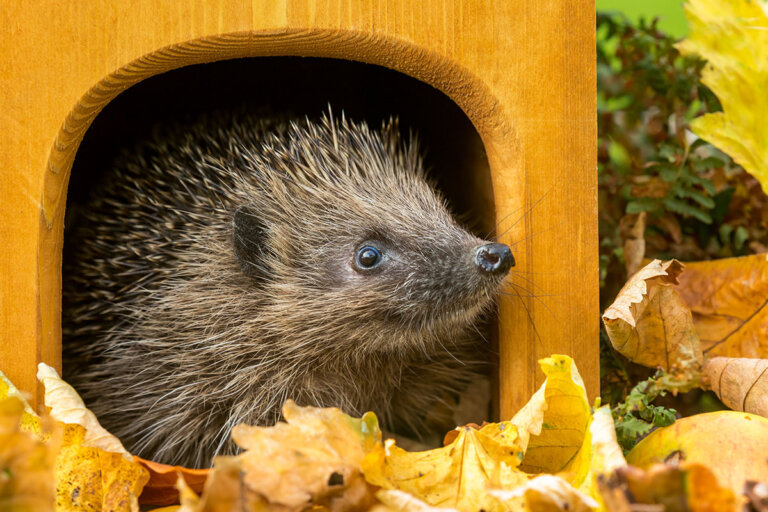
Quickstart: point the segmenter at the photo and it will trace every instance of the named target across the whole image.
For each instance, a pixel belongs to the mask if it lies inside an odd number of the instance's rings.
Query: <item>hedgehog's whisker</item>
[[[542,196],[529,206],[527,210],[515,221],[501,233],[494,237],[494,241],[496,241],[500,238],[506,234],[529,214],[533,211],[533,209],[545,199],[551,191],[553,189],[549,188]],[[519,207],[515,212],[519,211]]]

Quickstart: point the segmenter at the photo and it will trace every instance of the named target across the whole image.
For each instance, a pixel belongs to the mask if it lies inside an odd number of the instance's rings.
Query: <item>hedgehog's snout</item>
[[[475,264],[480,271],[492,275],[505,275],[515,264],[515,260],[510,248],[507,245],[498,243],[490,243],[478,247],[475,252]]]

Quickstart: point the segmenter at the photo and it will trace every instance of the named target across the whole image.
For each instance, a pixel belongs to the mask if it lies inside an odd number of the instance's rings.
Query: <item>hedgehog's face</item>
[[[285,326],[290,316],[296,313],[295,328],[317,332],[317,340],[339,339],[345,343],[380,348],[387,345],[429,340],[444,340],[471,326],[483,309],[491,304],[514,261],[511,251],[506,245],[482,241],[459,227],[426,184],[419,184],[423,189],[418,197],[339,198],[330,196],[320,200],[304,198],[289,203],[281,201],[282,208],[295,206],[296,211],[281,217],[295,219],[290,224],[277,222],[242,209],[235,216],[235,245],[241,269],[255,279],[254,284],[274,287],[268,297],[280,297],[281,325]],[[400,198],[402,205],[394,206]],[[292,303],[302,307],[291,308]]]
[[[492,302],[514,261],[511,251],[506,245],[484,242],[453,226],[443,226],[441,231],[415,237],[411,234],[390,233],[388,237],[363,237],[356,245],[347,245],[348,249],[354,247],[340,271],[342,278],[335,287],[356,297],[356,309],[364,309],[356,314],[367,316],[383,329],[420,337],[428,333],[442,337],[469,327],[483,309]]]

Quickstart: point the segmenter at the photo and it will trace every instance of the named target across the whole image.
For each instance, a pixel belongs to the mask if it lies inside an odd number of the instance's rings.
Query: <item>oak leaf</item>
[[[334,408],[298,407],[291,399],[283,405],[283,416],[286,420],[271,427],[237,425],[232,432],[233,440],[245,451],[237,457],[243,472],[243,483],[248,490],[263,497],[266,502],[299,511],[309,502],[326,506],[333,510],[344,510],[357,507],[374,500],[360,469],[365,452],[373,445],[380,444],[381,437],[376,416],[368,412],[361,418],[353,418]]]
[[[528,479],[527,475],[517,469],[523,454],[515,442],[518,438],[517,428],[509,422],[501,422],[487,425],[479,430],[469,427],[459,427],[459,434],[452,443],[441,448],[419,452],[408,452],[396,446],[394,441],[389,439],[382,445],[375,446],[364,458],[362,468],[368,482],[382,488],[404,491],[434,507],[453,508],[463,511],[483,509],[489,511],[508,510],[486,492],[492,477],[506,488],[523,485]]]

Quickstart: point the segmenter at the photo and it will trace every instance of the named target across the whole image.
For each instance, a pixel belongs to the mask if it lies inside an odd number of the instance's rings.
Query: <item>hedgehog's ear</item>
[[[260,280],[264,279],[268,273],[265,263],[265,237],[266,231],[263,223],[252,206],[241,206],[235,212],[233,218],[233,236],[235,257],[241,269],[246,276]]]

